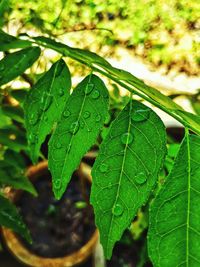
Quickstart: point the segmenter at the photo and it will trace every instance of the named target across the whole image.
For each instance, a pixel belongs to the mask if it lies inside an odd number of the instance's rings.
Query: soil
[[[53,258],[65,256],[78,250],[87,242],[95,231],[94,216],[92,207],[87,205],[84,195],[89,196],[90,186],[89,182],[86,182],[85,190],[84,194],[81,192],[83,185],[78,177],[74,174],[62,199],[58,201],[53,196],[51,178],[50,174],[47,170],[47,173],[38,179],[35,183],[36,190],[38,191],[38,196],[36,198],[25,192],[21,195],[20,199],[16,203],[21,213],[23,218],[29,229],[34,243],[30,244],[23,240],[22,241],[31,251],[40,256]]]

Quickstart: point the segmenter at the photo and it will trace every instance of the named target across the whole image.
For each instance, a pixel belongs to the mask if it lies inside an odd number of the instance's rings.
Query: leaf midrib
[[[187,208],[187,212],[186,229],[186,266],[189,267],[189,238],[190,220],[190,207],[191,189],[191,160],[190,149],[189,132],[187,128],[186,131],[186,136],[187,148],[188,166],[188,172],[187,170],[188,178],[188,187]]]
[[[66,161],[69,154],[70,149],[75,135],[73,130],[73,133],[71,137],[70,142],[68,146],[67,152],[65,157],[61,173],[61,179],[63,179],[64,166],[66,165]],[[80,111],[78,115],[78,120],[77,118],[78,123],[79,123],[82,112],[85,104],[86,99],[86,95],[87,96],[85,92],[84,93],[84,97],[81,107]],[[89,82],[90,84],[91,79],[91,75],[90,74],[86,87],[88,84]]]
[[[124,171],[124,168],[127,151],[128,145],[128,139],[127,137],[127,141],[125,145],[123,158],[122,162],[121,173],[120,171],[119,185],[118,187],[116,196],[115,201],[113,206],[115,206],[117,202],[119,195],[119,191],[120,191],[122,175]],[[127,134],[130,134],[131,122],[131,118],[132,104],[132,100],[130,100],[129,118],[128,128],[127,132],[129,133]],[[113,213],[111,216],[112,216],[111,218],[111,222],[108,234],[108,241],[109,243],[110,231],[111,231],[114,217]],[[109,251],[108,243],[106,247],[107,252],[107,256]]]

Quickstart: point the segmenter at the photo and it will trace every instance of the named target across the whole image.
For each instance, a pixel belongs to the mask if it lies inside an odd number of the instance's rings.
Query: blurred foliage
[[[14,25],[18,33],[26,32],[27,30],[40,32],[70,40],[78,46],[91,49],[97,52],[101,48],[101,52],[108,56],[115,52],[116,45],[128,48],[135,54],[141,56],[156,66],[165,65],[167,69],[175,66],[180,71],[184,71],[190,74],[199,74],[200,56],[199,57],[200,42],[199,38],[200,26],[200,1],[192,0],[171,0],[167,1],[163,0],[125,0],[120,2],[115,0],[104,1],[96,0],[62,0],[58,1],[52,0],[41,1],[35,0],[10,0],[10,9],[7,3],[4,7],[4,22],[9,21],[9,28]],[[2,3],[6,1],[1,0]]]

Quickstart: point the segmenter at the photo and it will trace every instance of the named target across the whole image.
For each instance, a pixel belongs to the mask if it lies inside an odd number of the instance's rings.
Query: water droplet
[[[100,165],[100,171],[103,173],[107,172],[109,168],[110,167],[106,164],[104,163]]]
[[[95,119],[96,122],[100,122],[101,120],[101,116],[102,115],[98,114]]]
[[[94,90],[92,93],[92,98],[95,99],[99,98],[100,94],[98,90]]]
[[[30,134],[28,138],[30,143],[30,144],[34,144],[37,143],[38,138],[37,137],[35,134]]]
[[[62,146],[60,142],[57,142],[55,145],[55,147],[56,149],[60,149]]]
[[[48,118],[45,114],[44,119],[44,121],[47,122],[48,120]]]
[[[133,135],[130,133],[124,133],[121,137],[121,141],[122,143],[128,145],[126,144],[131,144],[133,140]]]
[[[60,87],[58,94],[59,92],[59,96],[63,96],[64,94],[64,90],[61,88]]]
[[[90,83],[88,83],[85,89],[85,93],[86,95],[90,94],[93,90],[95,86],[94,84]]]
[[[72,134],[76,134],[79,129],[79,122],[77,121],[75,122],[74,122],[71,124],[70,131]]]
[[[147,177],[145,173],[143,172],[139,173],[136,177],[135,175],[135,180],[138,184],[142,184],[146,182],[147,181]]]
[[[32,113],[30,117],[30,120],[29,121],[31,125],[35,125],[38,121],[39,117],[38,113]]]
[[[17,223],[19,226],[23,226],[25,224],[21,223],[23,222],[17,221]]]
[[[85,111],[83,115],[84,118],[86,119],[90,117],[90,115],[91,115],[89,111]]]
[[[54,184],[55,188],[58,189],[61,187],[61,180],[59,179],[57,179]]]
[[[144,121],[148,119],[150,114],[150,110],[147,108],[145,109],[139,109],[134,111],[134,114],[133,112],[131,119],[132,117],[133,121],[139,122]]]
[[[66,110],[63,112],[63,116],[66,118],[68,118],[71,114],[72,113],[68,110]]]
[[[113,206],[112,211],[113,215],[117,216],[121,216],[123,214],[124,210],[123,206],[119,204],[117,204]]]
[[[53,101],[53,96],[50,95],[46,96],[46,95],[42,97],[41,104],[44,105],[40,108],[44,111],[46,111],[48,108],[49,110],[49,108]]]
[[[81,121],[80,126],[82,129],[84,128],[85,124],[83,121]]]

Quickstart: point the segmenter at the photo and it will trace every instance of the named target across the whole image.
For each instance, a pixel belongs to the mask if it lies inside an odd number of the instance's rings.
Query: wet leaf
[[[60,120],[55,131],[52,136],[49,143],[49,166],[53,179],[53,188],[55,196],[59,199],[65,191],[72,174],[77,167],[80,161],[83,156],[95,142],[99,132],[103,125],[108,111],[108,91],[101,79],[95,75],[89,75],[76,87],[66,104]]]
[[[70,74],[68,68],[62,59],[52,65],[49,71],[40,78],[33,88],[29,91],[24,105],[25,115],[25,124],[27,131],[28,140],[31,152],[31,157],[33,162],[36,163],[38,159],[39,154],[41,145],[44,141],[46,137],[51,131],[54,124],[60,117],[63,110],[65,104],[68,98],[70,93],[71,83],[71,79]]]
[[[200,242],[200,216],[199,212],[200,208],[200,184],[199,180],[200,174],[200,137],[198,136],[186,134],[174,163],[173,168],[161,189],[152,203],[150,210],[148,241],[149,253],[151,259],[155,267],[184,266],[188,266],[196,267],[200,266],[200,256],[199,252]]]
[[[166,135],[164,125],[160,119],[151,109],[136,101],[130,101],[124,109],[120,113],[116,119],[112,123],[107,136],[104,140],[100,147],[100,151],[92,170],[92,175],[93,179],[91,195],[91,202],[94,208],[95,212],[96,223],[100,232],[100,240],[103,246],[105,255],[108,260],[111,256],[114,243],[120,239],[124,231],[130,224],[139,209],[147,200],[156,183],[159,171],[163,163],[166,152]]]

